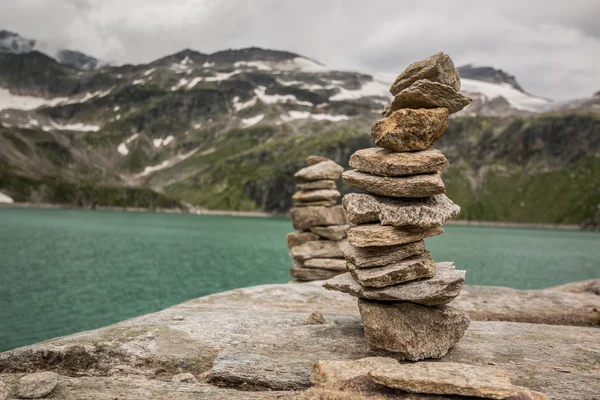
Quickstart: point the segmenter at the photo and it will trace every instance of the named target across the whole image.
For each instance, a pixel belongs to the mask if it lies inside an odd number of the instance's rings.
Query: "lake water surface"
[[[0,351],[63,335],[107,325],[125,319],[159,310],[174,304],[205,295],[234,288],[267,283],[283,283],[290,280],[288,273],[291,264],[284,236],[293,230],[289,219],[216,216],[37,209],[0,208]],[[508,286],[516,288],[540,288],[573,281],[600,277],[600,234],[587,232],[448,226],[444,234],[425,241],[436,261],[455,261],[458,268],[467,270],[467,283]]]

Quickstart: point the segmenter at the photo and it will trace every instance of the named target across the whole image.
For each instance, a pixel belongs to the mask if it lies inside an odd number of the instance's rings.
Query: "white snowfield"
[[[42,106],[55,106],[70,99],[64,97],[59,97],[51,99],[47,99],[39,97],[17,95],[10,93],[8,89],[0,88],[0,110],[9,109],[28,110],[32,110]]]
[[[379,80],[374,79],[363,84],[360,89],[354,90],[349,90],[339,86],[338,87],[339,92],[329,98],[330,101],[351,100],[356,100],[365,97],[375,96],[391,98],[389,91],[390,84]]]
[[[501,96],[506,99],[513,108],[520,110],[532,112],[541,112],[547,110],[555,104],[552,101],[527,94],[516,89],[507,83],[496,84],[477,80],[461,78],[461,92],[468,93],[479,93],[486,97],[489,101]]]
[[[127,144],[128,144],[135,140],[139,137],[139,133],[136,133],[131,136],[124,142],[120,143],[117,148],[117,150],[121,155],[125,156],[129,154],[129,149],[128,151]]]
[[[172,166],[190,157],[196,153],[199,149],[196,149],[182,155],[178,155],[157,165],[151,166],[145,166],[144,171],[136,175],[139,177],[146,176],[152,173]]]
[[[6,195],[1,192],[0,193],[0,203],[10,204],[14,202],[13,199]]]
[[[164,138],[153,139],[152,141],[155,148],[168,145],[174,138],[174,136],[170,135]]]
[[[290,122],[295,120],[308,119],[312,119],[320,121],[326,120],[327,121],[339,122],[340,121],[349,120],[350,118],[349,116],[345,115],[318,114],[313,114],[307,111],[289,111],[288,113],[280,115],[280,120],[283,122]]]
[[[245,118],[241,120],[242,125],[244,125],[244,127],[249,127],[254,125],[258,123],[264,118],[264,114],[261,114],[256,116],[248,118]]]

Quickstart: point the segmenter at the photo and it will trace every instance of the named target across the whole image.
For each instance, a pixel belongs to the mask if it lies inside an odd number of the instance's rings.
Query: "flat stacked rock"
[[[345,261],[340,247],[346,237],[348,229],[345,213],[339,202],[341,195],[337,188],[335,181],[340,178],[344,168],[326,157],[310,156],[305,160],[308,166],[302,169],[295,174],[299,191],[293,195],[293,207],[290,211],[294,228],[300,231],[288,234],[287,239],[288,248],[293,259],[294,267],[290,270],[290,274],[299,281],[311,281],[328,279],[346,271]]]
[[[465,277],[465,271],[457,270],[452,262],[435,263],[426,248],[423,239],[441,234],[443,230],[440,226],[460,213],[460,208],[446,196],[441,173],[449,164],[442,152],[429,148],[447,131],[449,114],[456,113],[470,103],[470,99],[459,93],[460,77],[450,57],[441,52],[426,59],[413,64],[400,74],[389,91],[396,97],[383,113],[384,118],[374,124],[371,137],[377,147],[359,150],[350,157],[350,165],[354,170],[344,172],[342,176],[345,183],[364,191],[344,196],[343,203],[350,225],[347,236],[348,240],[342,246],[348,272],[328,280],[324,285],[328,289],[341,291],[359,298],[358,304],[365,328],[366,341],[370,347],[399,353],[405,359],[416,361],[427,358],[441,358],[459,341],[471,321],[468,314],[447,305],[461,292]]]

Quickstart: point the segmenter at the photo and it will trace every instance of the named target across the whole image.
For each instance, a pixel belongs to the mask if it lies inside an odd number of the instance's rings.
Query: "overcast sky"
[[[501,1],[469,0],[221,0],[0,0],[0,27],[49,44],[79,50],[107,61],[144,63],[188,47],[206,53],[223,49],[253,46],[292,51],[315,59],[333,68],[370,71],[399,72],[409,63],[439,51],[447,52],[458,65],[469,63],[494,66],[515,75],[526,91],[558,100],[589,96],[600,90],[600,0],[505,0]]]

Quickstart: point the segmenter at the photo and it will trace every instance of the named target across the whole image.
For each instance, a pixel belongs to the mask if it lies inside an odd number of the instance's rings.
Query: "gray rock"
[[[429,57],[423,60],[418,61],[411,64],[397,77],[390,89],[391,94],[395,96],[403,90],[409,87],[416,81],[423,79],[444,84],[452,87],[455,91],[459,91],[461,86],[460,77],[458,72],[451,58],[446,54],[440,52]]]
[[[349,230],[349,225],[335,225],[337,226],[318,227],[314,227],[310,228],[311,232],[320,236],[326,239],[339,241],[345,238],[347,234],[348,228]]]
[[[423,228],[404,226],[406,227],[384,226],[377,224],[365,224],[351,227],[348,232],[348,242],[352,245],[358,247],[391,246],[415,242],[425,238],[435,236],[443,233],[443,229],[439,227]]]
[[[326,321],[322,314],[318,311],[313,311],[308,317],[305,323],[309,325],[321,325],[326,323]]]
[[[444,135],[448,127],[448,109],[444,108],[422,109],[404,108],[392,111],[382,119],[378,120],[372,127],[371,134],[371,138],[375,145],[395,152],[403,152],[429,149],[440,137]]]
[[[369,300],[359,299],[358,305],[365,329],[365,340],[370,348],[386,350],[397,353],[404,359],[414,361],[430,358],[441,358],[461,339],[470,323],[468,314],[448,306],[426,307],[417,304],[407,303],[385,303]]]
[[[362,268],[377,267],[395,263],[410,257],[422,254],[426,251],[423,239],[419,241],[400,245],[383,247],[358,247],[350,245],[347,241],[342,242],[340,246],[346,260],[357,268]]]
[[[383,197],[367,194],[352,193],[344,196],[343,205],[350,223],[355,224],[361,224],[380,221],[382,225],[401,226],[414,226],[425,228],[440,226],[460,213],[460,207],[451,201],[445,194],[437,195],[426,198],[415,199]]]
[[[42,398],[53,392],[57,385],[58,381],[58,374],[50,371],[40,372],[27,375],[20,379],[17,391],[17,397],[25,399],[35,399]]]
[[[428,252],[396,263],[380,267],[360,269],[356,268],[353,264],[348,263],[348,269],[355,280],[364,287],[380,288],[412,281],[417,279],[430,278],[434,276],[436,271],[436,265]]]
[[[290,270],[290,275],[296,279],[300,281],[304,281],[325,280],[332,278],[341,273],[342,272],[329,269],[307,268],[303,268],[295,267]]]
[[[315,283],[262,285],[222,292],[181,303],[164,310],[134,318],[109,326],[0,353],[0,380],[15,389],[23,372],[51,369],[61,374],[53,398],[65,400],[127,399],[132,400],[255,399],[294,398],[297,393],[281,391],[275,387],[292,386],[303,389],[310,385],[309,377],[316,360],[353,360],[376,355],[366,348],[363,327],[358,311],[356,299],[343,293],[323,289],[320,281]],[[468,305],[480,304],[479,317],[489,319],[485,314],[486,300],[494,301],[499,293],[506,310],[502,318],[510,318],[511,311],[523,319],[528,313],[536,323],[473,321],[462,339],[445,357],[443,361],[487,365],[491,363],[508,371],[514,384],[544,391],[553,399],[570,400],[593,399],[600,390],[597,357],[600,352],[600,328],[546,325],[545,314],[556,324],[556,316],[563,314],[562,322],[569,323],[568,314],[579,307],[593,314],[591,306],[598,308],[598,295],[554,292],[544,290],[530,291],[468,285],[452,305],[457,307],[465,291],[471,293]],[[176,385],[170,382],[171,377],[181,372],[179,368],[198,376],[207,375],[222,386],[200,383],[192,385]],[[306,325],[306,317],[313,309],[322,312],[328,322],[322,325]],[[173,322],[172,315],[185,315],[185,321]],[[150,340],[145,335],[155,333],[155,338]],[[570,369],[570,374],[557,369]]]
[[[177,383],[197,383],[198,381],[196,377],[193,374],[189,373],[182,373],[176,375],[172,377],[171,381]]]
[[[316,190],[303,190],[295,193],[292,197],[293,201],[310,202],[314,201],[331,200],[337,200],[341,195],[338,190],[320,189]]]
[[[317,180],[319,181],[301,182],[296,184],[296,187],[301,190],[309,190],[324,189],[328,189],[332,190],[337,188],[335,181],[331,180]]]
[[[1,381],[0,382],[0,400],[7,400],[9,395],[9,393],[8,389],[5,384]]]
[[[509,373],[497,367],[448,362],[422,362],[414,364],[400,364],[383,366],[373,370],[368,374],[375,382],[388,387],[399,389],[413,393],[417,393],[470,396],[489,399],[506,399],[517,394],[518,390],[512,385]]]
[[[422,198],[445,193],[445,187],[443,182],[439,173],[416,175],[401,177],[385,177],[372,175],[357,171],[353,170],[342,173],[343,180],[347,185],[358,188],[366,192],[384,196],[397,197]]]
[[[297,180],[304,181],[331,180],[334,180],[339,178],[344,169],[339,165],[332,161],[323,161],[316,164],[303,168],[297,172],[294,176]]]
[[[333,161],[328,158],[321,156],[309,155],[305,160],[306,164],[309,166],[311,166],[317,164],[321,162],[328,161]]]
[[[321,237],[311,232],[295,232],[289,233],[286,237],[287,241],[287,245],[289,249],[303,244],[312,241],[316,241],[321,239]]]
[[[316,362],[310,377],[311,382],[315,385],[348,380],[361,376],[367,376],[373,370],[384,367],[393,367],[399,365],[396,359],[388,357],[367,357],[355,360],[320,360]]]
[[[409,302],[429,306],[441,305],[446,304],[453,300],[460,292],[463,286],[465,277],[465,271],[461,270],[455,270],[453,264],[445,262],[436,264],[436,273],[434,277],[417,281],[413,281],[402,284],[380,288],[367,288],[360,285],[352,276],[349,272],[337,276],[327,281],[322,285],[327,289],[340,291],[356,297],[381,301],[404,302]]]
[[[419,108],[447,108],[450,114],[456,113],[471,103],[471,99],[461,94],[451,87],[443,84],[423,79],[415,82],[409,87],[403,90],[395,96],[389,108],[384,116],[387,117],[394,111],[399,109],[408,108],[418,109]]]
[[[301,201],[293,201],[293,206],[294,208],[299,207],[331,207],[337,204],[337,200],[321,200],[319,201],[309,201],[305,202]]]
[[[312,258],[304,261],[303,266],[306,268],[315,268],[346,272],[347,271],[346,267],[346,263],[345,259],[341,258]]]
[[[290,211],[294,228],[298,230],[306,230],[312,227],[317,226],[339,225],[343,225],[347,223],[345,212],[341,206],[336,206],[332,207],[314,207],[292,208]]]
[[[402,176],[440,172],[447,168],[449,164],[446,158],[439,150],[433,149],[411,152],[394,152],[381,148],[377,147],[357,150],[350,158],[349,163],[351,167],[361,172],[382,176]]]
[[[343,255],[341,251],[339,242],[333,241],[311,241],[295,247],[290,250],[290,255],[294,258],[300,260],[306,260],[312,258],[343,258]]]

